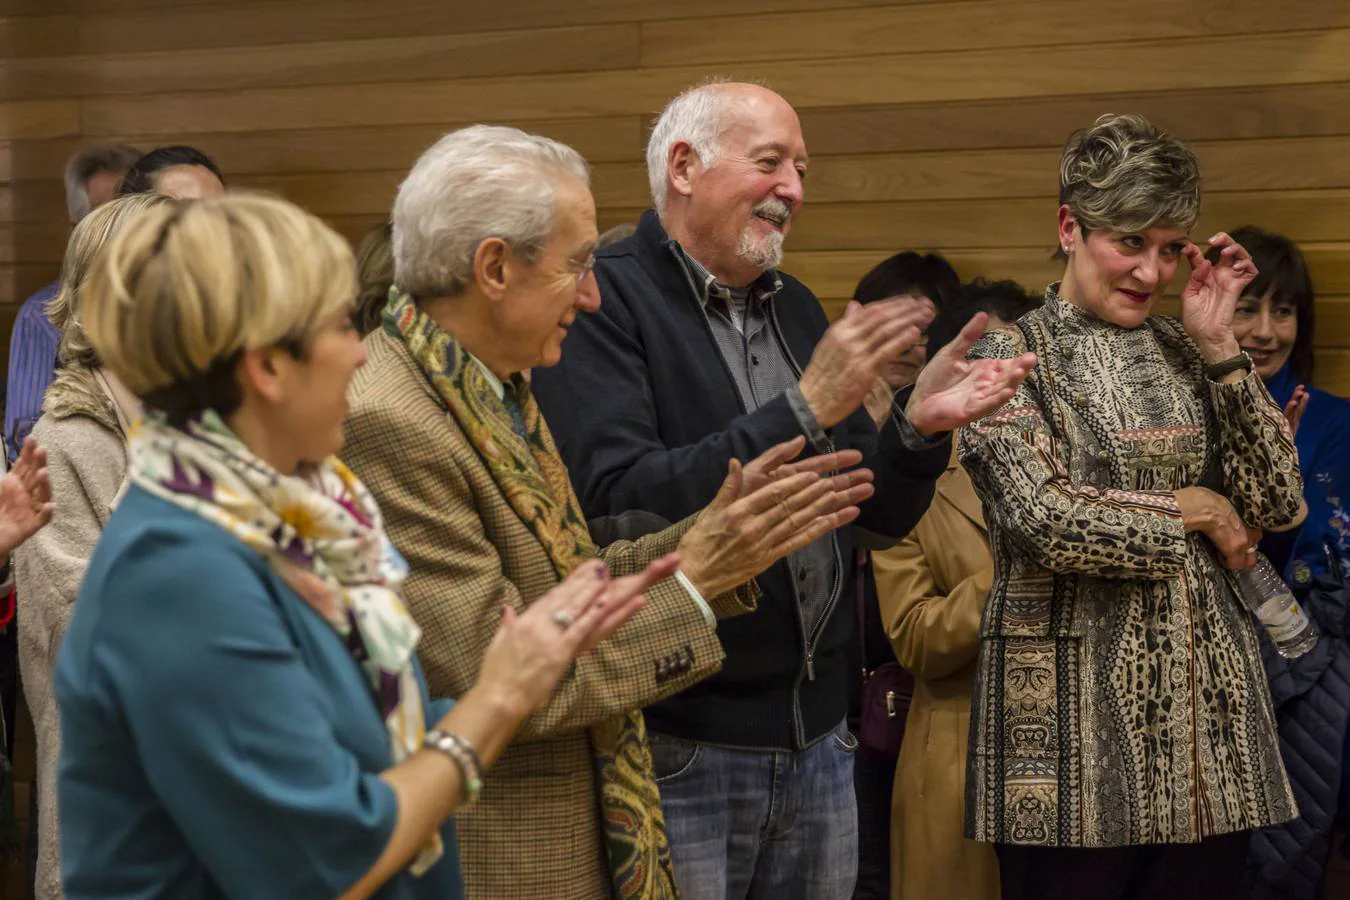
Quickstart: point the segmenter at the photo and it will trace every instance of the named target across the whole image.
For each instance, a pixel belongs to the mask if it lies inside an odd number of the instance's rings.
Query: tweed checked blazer
[[[511,506],[417,363],[399,340],[377,329],[366,340],[368,361],[353,380],[343,459],[372,491],[384,513],[387,533],[411,566],[405,600],[423,632],[419,653],[432,697],[461,697],[473,684],[505,603],[520,610],[559,582],[547,552]],[[547,703],[528,718],[514,742],[488,774],[479,803],[458,819],[464,881],[470,900],[594,899],[610,897],[588,727],[611,716],[663,699],[718,671],[724,654],[714,630],[686,591],[670,578],[647,592],[647,607],[590,655],[578,660]],[[633,542],[617,542],[599,551],[613,573],[627,575],[675,548],[693,518]],[[708,601],[719,618],[751,611],[759,592],[751,585]]]

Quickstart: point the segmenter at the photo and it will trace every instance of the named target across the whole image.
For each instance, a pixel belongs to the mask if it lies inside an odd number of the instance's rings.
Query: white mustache
[[[753,214],[775,218],[784,222],[790,221],[792,211],[786,202],[776,198],[761,202],[752,209]]]

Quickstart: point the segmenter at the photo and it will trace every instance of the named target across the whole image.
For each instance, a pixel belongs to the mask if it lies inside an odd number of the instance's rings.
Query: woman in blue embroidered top
[[[1350,576],[1350,453],[1350,402],[1312,386],[1314,376],[1315,292],[1304,257],[1296,245],[1286,237],[1247,225],[1230,233],[1250,254],[1260,273],[1244,291],[1234,317],[1233,332],[1243,350],[1248,353],[1271,396],[1292,418],[1309,515],[1299,530],[1265,535],[1260,547],[1289,583],[1299,589],[1311,586],[1314,576],[1327,570],[1330,560],[1336,560],[1343,575]]]
[[[145,404],[146,416],[129,430],[128,488],[95,547],[56,666],[54,688],[62,726],[58,785],[64,884],[67,898],[364,898],[452,900],[463,896],[452,813],[477,793],[480,771],[495,760],[527,714],[545,700],[572,659],[616,629],[642,603],[640,590],[671,573],[678,560],[667,558],[632,578],[607,579],[598,563],[585,565],[522,613],[506,610],[473,685],[456,703],[430,702],[415,651],[421,633],[401,602],[407,566],[385,536],[382,517],[369,492],[333,455],[342,445],[348,383],[366,356],[350,317],[356,286],[354,261],[342,238],[312,216],[279,199],[235,196],[146,210],[114,237],[93,267],[78,310],[98,358]]]

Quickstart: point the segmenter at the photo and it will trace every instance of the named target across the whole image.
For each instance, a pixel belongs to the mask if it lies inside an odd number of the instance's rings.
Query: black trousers
[[[891,806],[896,764],[895,757],[860,746],[854,756],[854,778],[857,801],[859,841],[859,867],[853,900],[890,900],[890,828]]]
[[[1251,832],[1245,831],[1208,839],[1198,844],[1168,844],[1105,848],[1034,847],[1002,844],[996,846],[1000,867],[1002,900],[1243,900],[1248,896],[1246,864]]]

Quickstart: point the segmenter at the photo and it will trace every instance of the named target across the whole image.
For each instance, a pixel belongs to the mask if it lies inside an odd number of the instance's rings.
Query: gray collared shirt
[[[832,445],[798,388],[799,374],[769,319],[769,307],[783,282],[771,269],[745,289],[735,289],[719,284],[709,271],[680,248],[678,252],[724,361],[733,377],[745,409],[751,412],[784,393],[810,443],[819,452],[831,452]],[[836,546],[832,533],[791,554],[786,561],[796,581],[796,590],[806,631],[811,633],[830,604],[837,574]]]

